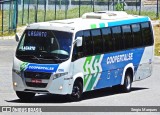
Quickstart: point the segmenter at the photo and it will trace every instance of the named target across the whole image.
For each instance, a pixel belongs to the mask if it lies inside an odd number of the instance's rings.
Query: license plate
[[[42,83],[42,80],[38,79],[32,79],[31,82],[34,83]]]

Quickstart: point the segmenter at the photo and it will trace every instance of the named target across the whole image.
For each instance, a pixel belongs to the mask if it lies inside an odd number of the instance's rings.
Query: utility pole
[[[46,0],[46,10],[48,10],[48,0]]]
[[[157,0],[157,14],[156,18],[159,18],[159,0]]]
[[[71,0],[69,0],[69,6],[71,6]]]
[[[21,8],[23,5],[23,0],[21,0]]]
[[[61,6],[62,2],[63,1],[59,0],[59,8],[61,11]]]
[[[2,4],[0,2],[0,12],[2,10],[1,7]]]

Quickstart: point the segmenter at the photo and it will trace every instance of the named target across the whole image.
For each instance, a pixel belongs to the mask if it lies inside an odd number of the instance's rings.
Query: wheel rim
[[[78,99],[79,99],[81,94],[80,89],[78,86],[74,86],[73,88],[72,95],[74,97]]]
[[[131,80],[129,76],[127,76],[126,81],[126,86],[127,90],[130,90],[131,86]]]

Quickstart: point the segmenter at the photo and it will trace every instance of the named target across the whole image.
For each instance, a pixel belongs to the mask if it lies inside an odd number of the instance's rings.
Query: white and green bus
[[[96,12],[86,13],[80,18],[63,20],[46,22],[36,23],[28,25],[21,37],[16,51],[13,63],[13,87],[18,97],[23,101],[27,101],[32,99],[36,93],[55,94],[67,95],[73,101],[80,100],[83,92],[109,87],[117,86],[119,90],[126,92],[131,91],[132,82],[144,79],[152,75],[152,66],[154,50],[154,42],[152,26],[149,17],[143,16],[130,15],[121,11],[102,11],[100,12]],[[16,34],[16,39],[18,42],[19,38]]]

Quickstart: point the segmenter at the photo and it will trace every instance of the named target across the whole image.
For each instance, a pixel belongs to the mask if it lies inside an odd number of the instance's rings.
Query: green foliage
[[[2,34],[1,30],[0,33],[0,37],[3,36],[13,36],[15,35],[15,32],[13,31],[8,32],[8,31],[3,32],[3,35]]]
[[[67,19],[71,18],[75,18],[79,17],[79,7],[75,7],[75,8],[70,9],[66,12],[63,10],[57,10],[56,13],[56,18],[55,15],[55,11],[53,10],[47,10],[46,12],[46,16],[45,21],[58,20],[67,18]],[[26,8],[24,11],[23,23],[24,22],[23,24],[25,25],[29,23],[30,23],[34,23],[35,21],[35,11],[34,9],[30,9],[29,11],[30,13],[29,18],[29,22],[28,21],[28,11]],[[7,33],[8,29],[9,19],[8,17],[9,11],[4,11],[4,26],[5,24],[4,29],[5,32],[4,33]],[[153,11],[143,11],[142,10],[141,15],[148,16],[153,20],[156,19],[156,13]],[[81,6],[80,9],[80,16],[83,16],[81,15],[87,12],[91,12],[94,10],[91,7],[86,5],[87,6]],[[44,10],[41,10],[39,9],[37,14],[38,22],[43,22],[44,20]],[[22,23],[22,10],[19,10],[18,13],[18,26],[23,26]],[[139,15],[139,11],[131,10],[129,10],[125,11],[129,14]],[[0,34],[2,30],[2,23],[1,10],[0,12]],[[117,10],[123,10],[123,6],[121,5],[117,5],[116,11]],[[96,8],[95,11],[101,10]],[[11,35],[10,34],[8,31],[8,35]],[[4,34],[6,35],[7,35],[7,34]]]
[[[160,56],[160,43],[155,43],[155,54],[156,56]]]
[[[154,27],[154,34],[155,48],[155,54],[156,56],[160,56],[160,36],[159,38],[160,34],[160,24],[155,26]]]
[[[157,20],[156,15],[157,14],[153,11],[141,11],[140,15],[144,16],[148,16],[149,17],[153,20]],[[139,11],[131,10],[129,10],[125,11],[129,14],[135,15],[139,15]],[[159,13],[159,15],[160,15],[160,14]],[[159,19],[160,19],[160,18],[159,17]]]
[[[116,11],[123,11],[124,7],[124,4],[122,3],[117,3],[115,7],[116,9]]]
[[[55,11],[53,10],[47,10],[46,12],[46,16],[45,21],[58,20],[65,19],[65,13],[66,13],[66,17],[67,19],[71,18],[75,18],[79,17],[79,7],[75,7],[75,8],[70,9],[65,12],[64,10],[57,10],[56,13],[56,18],[55,15]],[[28,10],[26,9],[24,10],[23,25],[22,24],[22,10],[19,10],[18,13],[18,26],[22,26],[27,24],[34,23],[35,21],[35,11],[34,9],[30,9],[29,12],[29,22],[28,19]],[[2,25],[1,10],[0,12],[0,36],[4,36],[8,36],[13,35],[14,32],[9,32],[8,29],[9,18],[8,17],[9,11],[4,11],[4,26],[5,24],[4,29],[3,35],[2,34]],[[85,13],[87,12],[91,12],[94,10],[91,7],[87,6],[81,6],[80,9],[80,16]],[[40,10],[40,8],[37,13],[38,22],[44,22],[44,10]],[[96,11],[100,9],[95,9]]]

